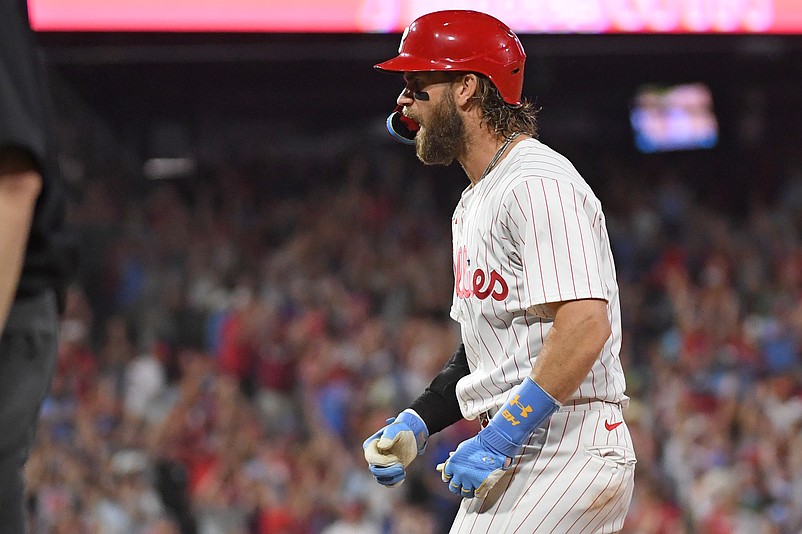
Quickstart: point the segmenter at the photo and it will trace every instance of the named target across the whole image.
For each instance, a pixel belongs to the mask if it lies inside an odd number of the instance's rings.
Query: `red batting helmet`
[[[375,65],[378,70],[397,72],[436,71],[463,71],[476,72],[487,76],[495,85],[505,102],[515,105],[521,104],[525,55],[521,42],[508,26],[491,16],[480,12],[465,10],[446,10],[423,15],[411,23],[404,31],[397,57]]]

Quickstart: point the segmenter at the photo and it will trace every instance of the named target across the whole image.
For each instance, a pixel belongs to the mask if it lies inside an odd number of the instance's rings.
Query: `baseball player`
[[[423,394],[387,425],[365,441],[363,449],[371,471],[380,485],[395,486],[404,481],[406,466],[425,450],[428,437],[462,418],[478,421],[476,435],[460,444],[438,468],[452,493],[464,496],[451,533],[617,532],[622,529],[633,491],[635,456],[622,410],[628,402],[620,359],[621,323],[617,283],[605,221],[599,200],[568,159],[538,141],[534,105],[521,97],[526,53],[516,35],[498,19],[476,11],[450,10],[423,15],[404,31],[398,56],[375,66],[378,70],[402,73],[406,84],[386,125],[397,139],[415,145],[417,156],[425,165],[460,163],[470,180],[452,216],[455,288],[450,314],[460,325],[463,342]]]

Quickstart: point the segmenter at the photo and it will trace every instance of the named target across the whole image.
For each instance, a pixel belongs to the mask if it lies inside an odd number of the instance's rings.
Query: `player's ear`
[[[456,80],[456,88],[455,101],[460,107],[464,107],[468,105],[476,94],[478,90],[478,79],[476,75],[472,73],[466,73]]]

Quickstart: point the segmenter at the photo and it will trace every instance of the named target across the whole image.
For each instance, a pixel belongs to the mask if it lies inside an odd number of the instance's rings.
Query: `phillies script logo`
[[[467,249],[463,246],[457,250],[454,261],[455,287],[457,296],[461,298],[469,298],[475,294],[480,300],[484,300],[490,296],[497,301],[503,301],[509,294],[508,284],[496,270],[490,271],[489,278],[483,269],[477,268],[471,274],[470,261],[467,257]]]

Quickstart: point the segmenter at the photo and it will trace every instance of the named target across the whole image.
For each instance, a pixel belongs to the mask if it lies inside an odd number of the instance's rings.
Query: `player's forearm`
[[[36,200],[41,190],[42,184],[41,176],[27,159],[14,156],[4,156],[0,152],[0,252],[0,324],[0,333],[4,329],[7,317],[16,292],[19,281]]]
[[[596,361],[611,332],[611,328],[607,315],[606,302],[602,300],[589,299],[565,302],[557,310],[553,325],[546,338],[543,347],[536,360],[530,377],[560,403],[565,402],[580,386]]]

